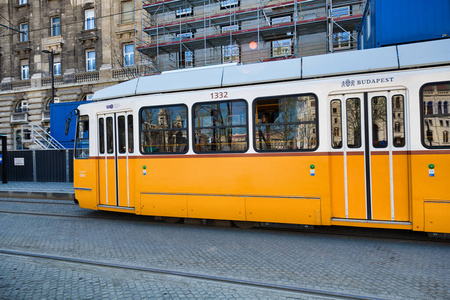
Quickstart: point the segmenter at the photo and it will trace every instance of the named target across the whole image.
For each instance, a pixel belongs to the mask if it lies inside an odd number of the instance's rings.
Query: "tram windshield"
[[[75,158],[88,158],[89,156],[89,117],[85,115],[86,116],[79,116],[77,126],[76,136],[75,149]]]

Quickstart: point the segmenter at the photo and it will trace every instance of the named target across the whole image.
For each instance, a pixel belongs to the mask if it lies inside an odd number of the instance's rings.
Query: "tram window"
[[[85,115],[86,116],[81,116],[78,118],[77,129],[76,137],[75,150],[75,157],[78,158],[88,158],[89,156],[89,117]]]
[[[392,111],[393,133],[393,147],[405,147],[405,139],[404,116],[404,95],[394,95],[392,99]]]
[[[119,153],[126,153],[126,141],[125,122],[125,116],[119,116],[117,122],[118,120],[118,147]]]
[[[188,149],[187,138],[187,107],[184,105],[173,105],[169,106],[145,107],[140,110],[140,128],[141,134],[140,144],[141,142],[140,149],[143,154],[156,154],[169,153],[173,154],[178,153],[186,153]]]
[[[110,154],[114,152],[114,148],[113,126],[113,118],[111,117],[107,117],[106,120],[106,139],[107,153]]]
[[[346,100],[347,125],[347,144],[349,148],[361,148],[361,106],[359,98],[350,98]]]
[[[259,99],[255,100],[255,116],[254,125],[255,133],[254,140],[255,150],[260,152],[265,151],[291,151],[314,150],[318,148],[317,139],[317,117],[316,96],[311,94],[296,95],[282,96]]]
[[[450,120],[449,106],[450,100],[450,82],[444,82],[440,83],[425,84],[421,89],[421,104],[423,108],[421,117],[422,131],[422,144],[428,148],[450,148],[450,144],[448,140],[448,134],[446,126]]]
[[[244,152],[248,150],[248,145],[247,104],[244,100],[235,100],[233,101],[224,101],[220,102],[195,104],[193,108],[194,114],[194,151],[198,153],[223,152]]]
[[[378,148],[385,148],[388,146],[387,127],[387,106],[386,108],[387,102],[386,97],[382,96],[377,97],[373,97],[371,100],[372,108],[372,135],[373,147]]]
[[[99,152],[102,154],[104,154],[105,149],[104,144],[104,120],[105,119],[101,118],[99,120]]]
[[[332,148],[337,149],[342,148],[342,124],[341,120],[342,116],[341,111],[341,101],[339,100],[332,100],[331,103],[331,109],[332,113],[331,116],[332,120],[331,125],[332,129],[331,131],[332,133],[331,138],[332,144]]]
[[[128,149],[129,153],[133,153],[134,151],[134,143],[133,126],[133,115],[128,115]]]

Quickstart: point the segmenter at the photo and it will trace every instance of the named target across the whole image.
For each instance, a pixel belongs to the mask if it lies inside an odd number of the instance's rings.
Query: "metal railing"
[[[32,143],[38,146],[42,149],[67,149],[54,138],[43,128],[38,125],[21,125],[22,136],[22,143]]]

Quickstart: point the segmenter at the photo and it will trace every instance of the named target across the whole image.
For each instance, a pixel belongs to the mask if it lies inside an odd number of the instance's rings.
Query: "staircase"
[[[51,149],[64,149],[66,148],[62,145],[54,138],[43,128],[38,125],[22,125],[21,128],[22,143],[28,143],[31,145],[35,145],[37,148],[46,150]]]

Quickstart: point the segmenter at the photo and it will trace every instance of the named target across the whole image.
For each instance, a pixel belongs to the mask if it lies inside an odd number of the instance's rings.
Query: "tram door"
[[[134,207],[134,203],[131,198],[130,181],[129,173],[130,165],[129,155],[133,153],[134,149],[133,142],[133,114],[126,112],[98,115],[99,141],[99,181],[100,205],[115,206],[122,208],[130,208]]]
[[[409,166],[407,152],[406,92],[402,89],[387,91],[330,95],[331,135],[332,197],[333,217],[339,219],[351,219],[398,222],[405,222],[410,220],[410,212],[408,188],[409,184]]]

